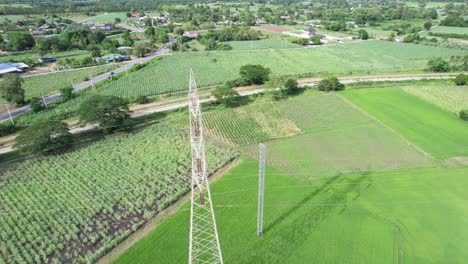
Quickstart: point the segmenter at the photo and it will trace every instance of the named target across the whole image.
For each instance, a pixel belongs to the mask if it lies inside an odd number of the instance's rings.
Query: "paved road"
[[[164,55],[170,51],[166,47],[146,57],[142,58],[135,59],[130,61],[124,65],[110,72],[105,73],[92,78],[92,79],[79,84],[74,86],[74,91],[80,91],[93,86],[95,84],[108,79],[112,76],[112,72],[116,74],[119,73],[124,72],[134,66],[135,64],[144,63],[158,56]],[[10,114],[13,118],[30,111],[31,109],[29,105],[12,110]],[[45,98],[46,104],[51,103],[61,98],[61,95],[58,93],[52,95]],[[9,117],[8,113],[3,113],[5,114],[0,115],[0,123],[7,121]]]

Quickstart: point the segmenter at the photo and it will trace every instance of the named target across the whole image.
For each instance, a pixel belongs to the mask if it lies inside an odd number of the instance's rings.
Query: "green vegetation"
[[[272,38],[268,38],[270,39],[265,39],[253,41],[233,41],[227,42],[228,45],[232,47],[233,50],[247,50],[268,49],[279,49],[298,48],[302,48],[302,46],[297,44],[292,43],[289,41],[280,39]]]
[[[200,87],[224,83],[228,80],[237,79],[240,67],[247,64],[260,64],[271,69],[271,76],[289,75],[300,76],[317,76],[332,73],[336,75],[351,74],[373,74],[385,72],[420,71],[426,68],[427,60],[434,56],[440,56],[448,59],[450,56],[463,55],[463,51],[457,50],[409,44],[402,44],[383,41],[368,41],[357,43],[347,43],[340,45],[323,46],[313,49],[295,49],[246,51],[239,50],[184,53],[166,57],[133,74],[113,82],[101,88],[99,92],[103,94],[116,95],[123,97],[129,97],[141,95],[152,95],[183,90],[187,90],[189,67],[193,68]]]
[[[231,146],[236,146],[245,145],[258,142],[265,141],[276,138],[286,137],[298,134],[302,131],[281,112],[275,104],[267,101],[265,102],[254,103],[247,106],[204,112],[204,121],[206,124],[206,132],[209,137],[213,137],[219,141]],[[231,122],[226,122],[227,119]]]
[[[81,69],[71,70],[38,75],[23,78],[24,82],[23,87],[25,91],[26,100],[34,97],[40,97],[49,95],[58,92],[62,88],[67,86],[76,85],[81,83],[90,78],[98,75],[112,70],[118,67],[118,65],[113,64],[111,65],[104,65],[100,66]]]
[[[12,103],[18,105],[24,104],[25,100],[25,92],[23,87],[23,81],[21,77],[17,74],[11,73],[9,74],[5,74],[4,78],[3,79],[0,83],[0,96],[6,100],[7,102]]]
[[[94,95],[83,101],[77,111],[81,125],[98,124],[99,129],[105,132],[110,132],[126,128],[129,126],[130,117],[128,105],[129,104],[128,100],[114,96]]]
[[[83,19],[85,20],[80,20],[80,22],[89,23],[114,23],[116,18],[123,20],[126,18],[126,13],[124,12],[112,12],[108,13],[98,14],[95,16],[88,16],[90,17]]]
[[[458,113],[460,110],[468,108],[468,90],[466,86],[440,85],[430,85],[424,86],[414,85],[412,86],[408,86],[401,88],[406,92],[410,93],[419,97],[431,103],[436,105],[445,110],[449,111],[453,113]]]
[[[211,187],[223,255],[225,263],[334,263],[342,261],[348,263],[407,263],[420,264],[446,262],[461,263],[467,258],[466,245],[467,230],[459,228],[467,216],[468,206],[461,201],[468,198],[464,186],[467,181],[467,168],[403,170],[391,172],[343,174],[311,182],[287,174],[272,167],[266,168],[265,209],[264,237],[256,237],[257,187],[258,164],[251,160],[247,160],[213,183]],[[149,263],[156,260],[162,263],[182,263],[188,258],[189,216],[190,212],[186,206],[162,224],[153,232],[127,251],[114,263]],[[440,225],[444,228],[433,228]]]
[[[286,172],[307,178],[330,176],[340,173],[355,171],[368,171],[412,167],[427,166],[432,164],[432,160],[410,145],[397,134],[377,122],[336,94],[318,95],[307,95],[295,97],[279,102],[280,111],[292,121],[303,131],[302,135],[280,140],[266,142],[269,155],[268,163]],[[246,150],[255,157],[257,152],[257,145]]]
[[[438,26],[431,29],[430,32],[436,33],[455,34],[468,34],[468,28],[466,27],[462,27],[442,26]]]
[[[16,139],[15,148],[23,152],[32,153],[38,153],[51,151],[70,144],[73,143],[73,139],[69,131],[68,125],[65,123],[55,119],[45,119],[41,120],[38,120],[20,132]]]
[[[89,54],[89,52],[88,51],[80,50],[73,50],[71,51],[64,51],[53,53],[47,53],[43,55],[37,53],[31,52],[25,52],[9,54],[0,56],[0,63],[15,62],[21,62],[30,61],[36,62],[39,58],[44,57],[52,57],[60,59],[61,58],[80,56]]]
[[[340,83],[338,79],[335,77],[329,77],[320,81],[317,85],[318,90],[327,92],[334,91],[339,91],[344,90],[345,87],[344,84]]]
[[[367,89],[348,91],[344,92],[345,96],[360,107],[386,124],[424,150],[428,152],[437,158],[445,159],[460,156],[468,156],[468,137],[466,136],[468,125],[457,118],[453,115],[415,96],[395,88],[385,88],[381,89]]]
[[[111,248],[141,226],[157,212],[165,208],[188,191],[191,165],[189,139],[186,134],[177,129],[160,124],[149,127],[139,132],[112,137],[59,155],[40,158],[24,162],[10,168],[2,167],[2,176],[0,180],[2,211],[0,215],[0,239],[5,242],[0,247],[0,256],[7,263],[57,262],[62,263],[69,262],[80,263],[93,262]],[[207,147],[208,171],[211,173],[231,159],[235,153],[208,143]]]

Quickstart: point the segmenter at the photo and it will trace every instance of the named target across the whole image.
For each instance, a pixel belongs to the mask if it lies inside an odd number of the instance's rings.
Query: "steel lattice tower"
[[[223,263],[216,223],[209,186],[208,178],[206,174],[206,162],[203,135],[202,116],[201,107],[197,91],[197,87],[192,70],[190,70],[189,93],[188,97],[189,105],[192,166],[191,203],[190,232],[189,255],[189,264],[210,263]]]
[[[266,146],[260,142],[259,147],[259,173],[258,194],[258,206],[257,227],[257,236],[262,236],[263,234],[263,221],[264,199],[264,189],[265,173],[266,151]]]

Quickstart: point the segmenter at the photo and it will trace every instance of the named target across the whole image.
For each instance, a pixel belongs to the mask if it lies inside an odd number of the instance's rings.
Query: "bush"
[[[240,76],[250,84],[262,84],[268,81],[270,72],[271,72],[269,68],[266,68],[261,65],[245,65],[240,68]]]
[[[1,123],[0,124],[0,137],[2,137],[16,132],[17,130],[18,132],[18,127],[10,123],[12,122],[8,121],[7,122]]]
[[[462,120],[468,121],[468,109],[467,109],[460,111],[459,116]]]
[[[463,74],[459,74],[459,76],[458,74],[454,80],[454,83],[459,86],[463,85],[467,85],[468,83],[468,75]]]
[[[450,70],[450,66],[448,62],[443,60],[442,58],[435,58],[428,61],[428,68],[430,71],[437,72],[447,72]]]
[[[134,103],[141,104],[145,104],[149,103],[150,99],[149,101],[148,97],[144,96],[140,96],[136,97],[133,101]]]
[[[34,97],[30,99],[30,106],[33,112],[36,113],[42,111],[45,107],[42,101],[42,99],[35,97]]]
[[[344,90],[344,84],[340,83],[338,79],[335,77],[330,77],[320,81],[317,86],[320,91],[327,91],[325,92],[333,91],[337,91]]]

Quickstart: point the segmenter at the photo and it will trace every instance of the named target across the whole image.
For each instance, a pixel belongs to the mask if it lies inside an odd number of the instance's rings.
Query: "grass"
[[[468,109],[468,86],[442,85],[438,85],[434,86],[433,85],[429,86],[408,86],[402,88],[404,91],[417,96],[425,100],[438,106],[443,109],[453,113],[457,114],[464,109]]]
[[[7,19],[8,20],[12,22],[16,22],[24,19],[27,16],[21,15],[0,15],[0,23],[4,23]]]
[[[113,13],[109,13],[97,14],[97,15],[93,17],[89,17],[83,22],[92,23],[106,23],[115,22],[115,18],[119,18],[122,20],[126,19],[126,13],[124,12],[117,12]]]
[[[442,26],[438,26],[431,29],[430,32],[438,33],[455,34],[467,34],[468,36],[468,28],[464,27],[460,27]]]
[[[163,60],[156,62],[132,75],[111,83],[100,90],[101,93],[127,97],[142,95],[153,95],[183,90],[187,89],[189,68],[193,68],[199,87],[220,84],[239,77],[238,72],[240,67],[246,64],[260,64],[271,69],[272,75],[313,76],[320,76],[332,74],[339,75],[360,75],[397,72],[420,71],[426,68],[427,60],[436,56],[447,58],[456,55],[464,55],[463,51],[457,50],[409,44],[405,44],[382,41],[366,41],[364,42],[325,46],[312,49],[291,49],[273,50],[269,49],[249,51],[245,50],[222,51],[183,53],[165,57]]]
[[[426,3],[426,8],[444,7],[448,4],[450,3],[448,2],[433,2],[431,1]],[[407,1],[409,2],[405,2],[404,1],[405,5],[412,7],[419,7],[418,3],[417,1],[411,2]],[[449,2],[452,3],[455,5],[463,5],[463,2]]]
[[[377,122],[335,94],[326,95],[311,95],[299,96],[281,103],[280,108],[286,117],[295,123],[303,131],[302,135],[289,138],[271,141],[266,143],[269,157],[268,163],[290,174],[306,178],[328,177],[341,173],[356,171],[372,171],[433,165],[433,161],[413,147],[395,133]],[[255,145],[246,149],[252,156],[256,157],[258,147]]]
[[[299,48],[303,48],[303,46],[296,44],[290,42],[290,41],[280,39],[272,38],[268,38],[270,39],[265,39],[254,41],[231,41],[227,43],[235,50],[246,50],[267,49],[276,49]]]
[[[23,88],[25,89],[26,99],[30,99],[32,97],[40,97],[50,95],[58,92],[60,88],[79,84],[83,82],[92,76],[96,76],[103,73],[110,71],[118,67],[118,65],[113,64],[111,65],[105,65],[87,68],[72,70],[52,73],[40,75],[36,75],[29,77],[23,78],[24,80]]]
[[[464,187],[468,180],[465,176],[468,172],[468,168],[406,170],[390,172],[348,174],[311,182],[285,174],[272,167],[267,167],[265,197],[264,236],[260,238],[255,235],[256,228],[257,178],[258,164],[249,159],[211,185],[224,261],[228,263],[420,263],[463,263],[468,256],[466,251],[468,231],[459,227],[466,225],[468,206],[464,202],[468,197]],[[114,263],[151,263],[155,260],[162,263],[182,263],[188,259],[188,231],[189,209],[185,206],[124,254]]]
[[[443,159],[459,156],[468,156],[468,139],[467,135],[468,123],[463,121],[452,114],[437,107],[436,106],[413,95],[406,93],[400,89],[392,88],[383,88],[381,89],[367,89],[347,91],[343,93],[348,99],[398,132],[418,146],[431,154],[436,158]]]
[[[70,51],[66,51],[41,55],[37,53],[31,52],[26,52],[15,54],[9,54],[0,56],[0,63],[15,62],[22,62],[27,59],[30,59],[36,61],[40,58],[43,57],[54,57],[59,59],[63,58],[67,58],[77,56],[86,55],[91,54],[87,51],[81,50],[74,50]]]

